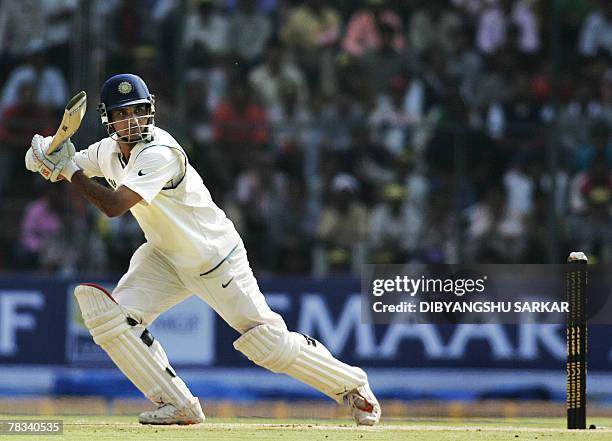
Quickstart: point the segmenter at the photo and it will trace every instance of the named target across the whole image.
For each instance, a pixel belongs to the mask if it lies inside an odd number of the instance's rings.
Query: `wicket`
[[[581,252],[573,252],[568,256],[567,285],[567,300],[569,304],[569,310],[567,321],[567,394],[566,402],[567,406],[567,429],[586,429],[586,400],[587,346],[587,295],[586,291],[587,281],[587,256]]]

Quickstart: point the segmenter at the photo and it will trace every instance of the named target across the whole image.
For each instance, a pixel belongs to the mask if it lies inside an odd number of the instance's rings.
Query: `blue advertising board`
[[[309,335],[321,341],[344,362],[367,367],[447,368],[563,369],[565,358],[565,326],[560,324],[525,325],[475,324],[454,325],[412,324],[399,323],[383,325],[363,324],[361,320],[359,282],[356,278],[279,278],[260,278],[259,284],[272,308],[282,315],[290,329]],[[72,296],[75,280],[25,276],[0,276],[0,364],[33,364],[100,367],[111,366],[111,362],[94,343],[80,320],[80,314]],[[151,327],[151,331],[164,345],[173,364],[179,367],[244,367],[252,364],[231,346],[238,335],[197,297],[192,297],[162,315]],[[612,350],[611,327],[590,326],[589,363],[591,370],[612,371]],[[115,281],[100,281],[111,289]]]
[[[0,364],[66,364],[67,313],[66,282],[58,279],[30,276],[2,276],[0,280]]]

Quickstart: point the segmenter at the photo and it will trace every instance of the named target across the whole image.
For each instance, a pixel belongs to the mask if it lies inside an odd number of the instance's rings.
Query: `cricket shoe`
[[[196,403],[191,406],[181,409],[177,409],[173,404],[165,404],[152,411],[148,411],[144,412],[139,415],[139,421],[141,424],[158,425],[189,425],[202,423],[205,419],[205,416],[199,403]]]
[[[381,415],[381,409],[379,404],[368,384],[366,384],[355,389],[345,395],[344,399],[348,404],[353,417],[358,425],[366,425],[371,426],[379,422]]]

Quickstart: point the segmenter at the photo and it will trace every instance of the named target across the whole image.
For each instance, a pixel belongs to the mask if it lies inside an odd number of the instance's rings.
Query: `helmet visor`
[[[116,102],[115,104],[106,107],[106,110],[109,111],[120,108],[138,104],[150,104],[150,100],[147,98],[140,98],[142,99],[130,100]]]

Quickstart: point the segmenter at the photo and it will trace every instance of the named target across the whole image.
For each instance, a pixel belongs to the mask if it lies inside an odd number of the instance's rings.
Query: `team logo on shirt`
[[[133,87],[130,82],[124,81],[118,85],[118,91],[123,94],[127,94],[131,92],[133,88]]]

